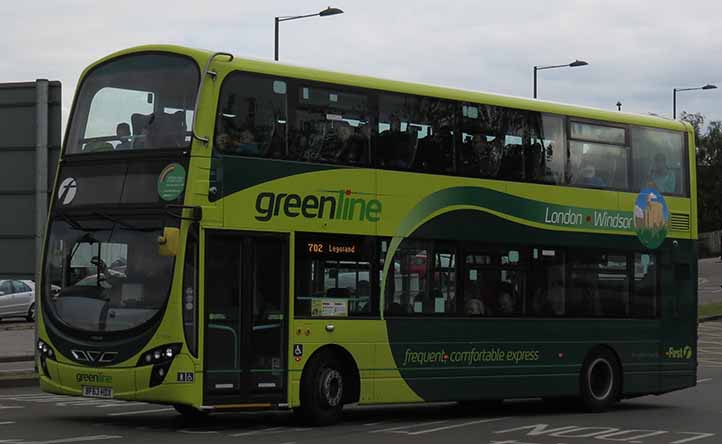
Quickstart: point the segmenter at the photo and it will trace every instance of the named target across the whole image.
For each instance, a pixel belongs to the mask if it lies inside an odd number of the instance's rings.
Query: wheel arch
[[[303,385],[305,380],[308,376],[308,370],[311,366],[309,365],[313,360],[322,359],[324,355],[329,355],[337,359],[342,368],[342,374],[349,379],[349,390],[344,390],[343,401],[344,405],[360,401],[360,373],[356,361],[351,353],[345,348],[336,344],[329,344],[321,347],[313,352],[307,361],[302,372],[300,384]]]
[[[619,354],[615,348],[609,344],[605,343],[599,343],[590,348],[585,355],[580,371],[580,378],[584,378],[583,370],[588,359],[595,354],[598,350],[606,350],[614,357],[618,366],[619,376],[619,384],[617,396],[619,400],[623,397],[624,389],[624,368],[623,363]]]

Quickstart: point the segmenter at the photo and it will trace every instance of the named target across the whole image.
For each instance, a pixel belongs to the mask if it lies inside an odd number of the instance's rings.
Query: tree
[[[695,128],[697,168],[698,220],[700,233],[722,229],[722,121],[712,121],[703,133],[704,117],[698,113],[683,113],[681,119],[688,122]]]

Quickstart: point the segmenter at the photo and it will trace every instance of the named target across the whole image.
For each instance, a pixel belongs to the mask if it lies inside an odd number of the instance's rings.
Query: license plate
[[[104,398],[109,399],[113,397],[113,389],[110,387],[83,386],[83,397]]]

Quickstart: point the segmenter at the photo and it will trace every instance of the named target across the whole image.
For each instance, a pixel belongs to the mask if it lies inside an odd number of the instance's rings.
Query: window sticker
[[[161,198],[166,201],[174,201],[184,192],[186,172],[183,166],[177,163],[173,163],[166,166],[161,172],[158,178],[157,187],[158,193]]]
[[[330,299],[316,299],[311,300],[311,317],[348,317],[348,300],[344,299],[340,300]]]

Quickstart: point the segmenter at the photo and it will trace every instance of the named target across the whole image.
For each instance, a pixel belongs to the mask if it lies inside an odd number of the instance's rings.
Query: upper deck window
[[[633,165],[634,191],[649,187],[654,187],[664,194],[674,194],[687,195],[687,154],[684,141],[684,133],[670,131],[658,129],[639,127],[633,127],[631,133],[633,149]]]
[[[93,69],[84,79],[77,97],[66,150],[67,154],[147,149],[187,148],[191,141],[191,125],[199,76],[198,67],[191,59],[173,54],[146,53],[122,57],[105,63]]]
[[[629,151],[627,141],[627,132],[625,128],[600,125],[571,121],[570,126],[569,157],[569,165],[567,169],[567,183],[576,186],[606,189],[627,190],[629,185],[628,174]]]

